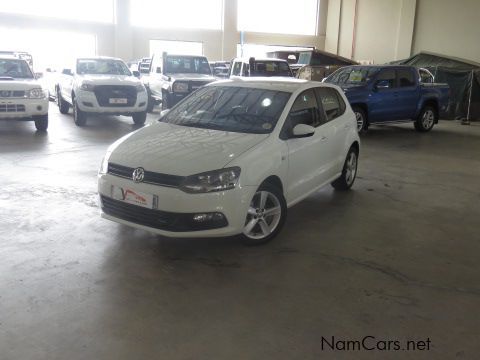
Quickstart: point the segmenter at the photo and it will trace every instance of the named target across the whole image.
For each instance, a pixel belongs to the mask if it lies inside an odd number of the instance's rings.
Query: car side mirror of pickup
[[[138,71],[134,71],[136,70],[132,71],[133,76],[139,78],[140,78],[140,72]]]
[[[388,89],[390,88],[390,84],[388,80],[378,80],[376,83],[374,88],[377,90]]]
[[[42,78],[43,77],[43,73],[41,72],[36,72],[34,75],[35,79],[37,79],[37,80]]]
[[[297,124],[293,129],[291,138],[301,138],[308,137],[312,136],[315,132],[315,128],[309,125],[303,124]]]

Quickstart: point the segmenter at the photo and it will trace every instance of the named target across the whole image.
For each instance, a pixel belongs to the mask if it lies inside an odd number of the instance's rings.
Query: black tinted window
[[[336,90],[332,88],[324,87],[316,88],[317,95],[321,102],[324,111],[326,116],[326,120],[329,121],[334,119],[342,115],[345,111],[346,106],[343,100]]]
[[[242,64],[241,62],[235,62],[232,69],[232,75],[237,76],[239,76],[241,72],[241,68]]]
[[[402,70],[397,70],[397,74],[399,82],[399,86],[402,87],[406,87],[415,86],[415,83],[414,74],[412,71],[405,69],[400,69]]]
[[[389,88],[393,88],[396,87],[396,79],[395,72],[393,69],[389,70],[384,70],[379,73],[377,77],[377,83],[380,81],[387,84]]]

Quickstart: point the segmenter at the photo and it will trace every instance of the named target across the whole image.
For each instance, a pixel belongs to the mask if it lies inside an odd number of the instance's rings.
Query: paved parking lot
[[[97,203],[96,173],[108,144],[135,128],[130,118],[99,117],[90,119],[86,128],[75,127],[71,115],[61,115],[52,103],[48,134],[36,133],[32,123],[0,123],[0,346],[2,359],[165,359],[174,358],[195,359],[308,359],[333,358],[333,354],[321,350],[321,336],[353,341],[369,334],[385,340],[431,339],[433,350],[415,354],[415,358],[475,358],[480,327],[477,317],[480,304],[479,231],[480,199],[480,126],[443,121],[430,133],[418,134],[411,125],[372,128],[364,137],[357,182],[350,193],[336,193],[329,187],[290,209],[286,226],[276,240],[262,247],[247,248],[234,239],[166,239],[100,219]],[[389,353],[394,358],[411,358],[405,353]],[[372,359],[372,353],[361,352],[357,358]]]

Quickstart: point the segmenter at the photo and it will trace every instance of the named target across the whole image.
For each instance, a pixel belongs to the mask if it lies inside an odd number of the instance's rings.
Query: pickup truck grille
[[[123,86],[103,85],[95,86],[94,91],[95,95],[100,106],[105,107],[131,107],[135,105],[137,98],[137,91],[135,86]],[[111,103],[109,99],[127,99],[127,103]]]
[[[10,113],[25,112],[25,105],[21,104],[0,104],[0,113]]]
[[[211,81],[190,81],[189,84],[190,91],[194,91],[199,88],[208,84]]]
[[[184,180],[184,176],[179,176],[146,171],[144,173],[144,178],[143,182],[155,185],[170,187],[179,187]],[[132,179],[132,175],[135,168],[128,167],[112,163],[108,163],[108,174],[116,176],[125,178]]]
[[[25,91],[4,90],[0,90],[0,98],[21,98],[25,97]]]

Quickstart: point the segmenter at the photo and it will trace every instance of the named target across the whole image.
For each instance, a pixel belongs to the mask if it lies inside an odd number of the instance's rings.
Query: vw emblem
[[[143,168],[139,167],[134,170],[132,174],[132,179],[135,183],[139,183],[143,181],[145,173]]]

